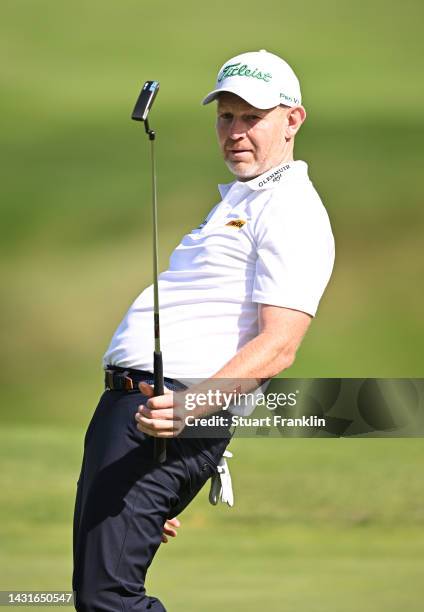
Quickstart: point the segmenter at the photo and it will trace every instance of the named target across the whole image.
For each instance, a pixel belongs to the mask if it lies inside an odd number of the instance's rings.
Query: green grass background
[[[0,25],[2,147],[1,152],[1,263],[2,355],[0,557],[0,589],[69,589],[71,565],[71,517],[84,430],[101,390],[101,358],[112,333],[133,297],[150,281],[149,151],[141,126],[128,119],[142,83],[152,77],[162,84],[151,118],[157,133],[161,268],[183,233],[198,224],[218,198],[215,184],[232,179],[219,158],[214,132],[214,108],[200,106],[201,97],[212,88],[216,71],[228,57],[245,50],[264,48],[284,56],[300,74],[308,118],[297,139],[297,158],[308,160],[311,176],[329,210],[336,239],[337,259],[334,274],[318,315],[290,371],[290,377],[345,376],[422,377],[423,311],[422,188],[423,97],[421,32],[424,9],[419,0],[351,2],[347,0],[293,3],[240,1],[211,3],[126,0],[120,3],[5,0]],[[234,475],[237,503],[234,509],[208,507],[205,491],[184,514],[180,538],[162,549],[151,571],[151,589],[162,597],[172,612],[204,612],[220,609],[325,612],[421,610],[423,591],[421,573],[424,545],[423,445],[421,440],[240,440],[235,441]]]

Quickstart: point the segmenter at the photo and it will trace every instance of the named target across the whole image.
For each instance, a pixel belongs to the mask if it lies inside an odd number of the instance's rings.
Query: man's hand
[[[172,537],[176,537],[177,535],[177,528],[179,528],[181,524],[179,520],[175,517],[166,521],[163,528],[162,539],[163,544],[168,542],[168,536]]]
[[[141,382],[139,385],[140,392],[150,398],[145,405],[140,405],[135,416],[138,430],[155,437],[169,438],[179,435],[185,427],[185,421],[186,411],[181,401],[178,401],[179,397],[178,394],[166,389],[164,395],[153,397],[154,391],[151,385]]]

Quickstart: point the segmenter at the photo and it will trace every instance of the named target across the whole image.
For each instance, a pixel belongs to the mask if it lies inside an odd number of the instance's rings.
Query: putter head
[[[142,121],[146,121],[150,110],[152,106],[159,89],[159,81],[146,81],[141,91],[131,116],[132,120]]]

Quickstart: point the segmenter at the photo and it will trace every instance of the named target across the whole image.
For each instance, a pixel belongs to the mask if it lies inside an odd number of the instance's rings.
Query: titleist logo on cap
[[[234,76],[240,76],[256,78],[268,82],[272,79],[272,74],[268,72],[264,73],[256,68],[252,69],[246,64],[242,64],[239,62],[234,64],[230,64],[224,67],[220,73],[217,80],[219,82],[226,78]]]

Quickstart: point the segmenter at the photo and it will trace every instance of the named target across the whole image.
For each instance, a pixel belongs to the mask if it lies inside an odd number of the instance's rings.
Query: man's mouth
[[[252,153],[253,152],[249,149],[229,149],[228,151],[228,155],[232,158],[236,159],[243,158]]]

